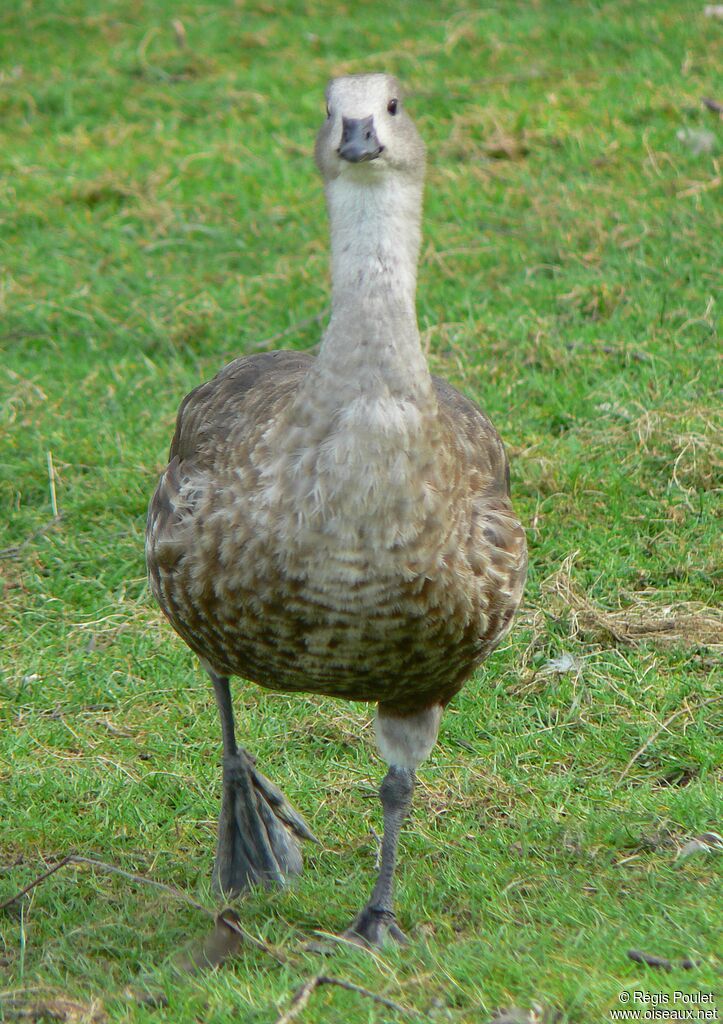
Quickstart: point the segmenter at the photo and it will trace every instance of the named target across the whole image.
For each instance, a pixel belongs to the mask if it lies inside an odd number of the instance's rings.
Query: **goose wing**
[[[174,596],[171,584],[178,562],[194,547],[186,532],[190,528],[203,536],[203,517],[213,513],[214,494],[221,480],[253,473],[248,454],[258,438],[293,395],[313,362],[313,357],[305,353],[289,351],[275,351],[240,358],[225,366],[213,379],[190,392],[181,403],[169,452],[169,464],[162,473],[149,507],[146,535],[146,553],[151,587],[162,608],[187,642],[192,646],[192,633],[179,627],[179,617],[173,614]]]
[[[513,616],[521,600],[527,569],[527,548],[524,530],[511,505],[509,464],[502,441],[491,422],[480,408],[443,379],[434,377],[434,383],[441,417],[455,457],[452,461],[456,478],[450,481],[467,512],[463,555],[479,584],[480,599],[485,605],[483,645],[485,656],[498,644],[510,627]]]
[[[169,454],[169,463],[176,457],[182,462],[190,460],[197,464],[215,464],[218,457],[232,450],[235,445],[274,419],[277,403],[286,401],[315,360],[307,353],[281,350],[242,357],[228,364],[210,381],[197,387],[186,396],[180,406]]]

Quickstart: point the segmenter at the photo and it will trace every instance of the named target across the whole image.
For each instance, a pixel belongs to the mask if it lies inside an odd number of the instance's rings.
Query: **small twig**
[[[659,726],[636,751],[630,759],[621,773],[616,783],[616,787],[619,786],[636,760],[640,757],[673,720],[684,713],[690,714],[690,708],[687,706],[678,709],[665,719]]]
[[[305,1007],[314,991],[320,982],[320,976],[315,976],[298,989],[294,995],[287,1011],[277,1018],[275,1024],[287,1024],[297,1018],[298,1016]]]
[[[719,701],[723,699],[723,696],[716,696],[701,702],[693,709],[687,706],[678,709],[669,716],[663,722],[647,739],[638,749],[633,755],[620,774],[615,784],[615,788],[619,787],[625,777],[634,763],[648,748],[667,727],[671,722],[682,714],[686,713],[690,714],[706,706]]]
[[[275,1024],[287,1024],[296,1019],[306,1006],[315,990],[324,984],[333,985],[358,994],[397,1012],[408,1015],[417,1015],[417,1011],[406,1008],[367,989],[340,978],[320,974],[313,977],[306,982],[296,991],[288,1008],[275,1022]]]
[[[71,861],[73,855],[68,855],[41,875],[36,878],[25,887],[0,905],[0,912],[12,904],[20,899],[43,881],[62,868]]]
[[[285,329],[267,338],[252,343],[245,348],[253,350],[264,349],[285,337],[299,331],[315,322],[319,322],[325,318],[329,312],[329,307],[325,307],[321,312],[296,322]]]
[[[83,864],[118,875],[138,884],[147,885],[161,890],[186,903],[216,921],[218,916],[223,917],[223,923],[231,930],[237,933],[243,940],[271,956],[279,963],[287,963],[287,957],[267,944],[251,935],[234,919],[229,917],[224,910],[219,916],[216,911],[205,906],[175,887],[95,859],[72,854],[66,856],[48,870],[36,878],[20,891],[0,905],[0,911],[17,901],[50,876],[62,868],[70,864]]]
[[[704,97],[702,100],[703,105],[708,109],[722,117],[723,117],[723,104],[709,97]]]
[[[174,887],[143,876],[137,875],[120,868],[95,859],[85,857],[78,855],[71,854],[66,856],[48,870],[36,878],[20,891],[0,905],[0,911],[15,902],[57,871],[69,864],[84,864],[122,876],[132,881],[161,889],[191,905],[214,919],[216,915],[214,911],[197,902],[186,894]]]
[[[52,510],[54,519],[58,520],[58,511],[55,478],[55,473],[52,454],[51,450],[46,452],[46,459],[48,471],[50,497]]]
[[[686,970],[694,969],[698,966],[698,962],[688,957],[674,964],[666,958],[632,949],[627,951],[627,956],[634,961],[648,966],[670,971],[675,965]]]
[[[17,901],[63,867],[72,864],[86,865],[118,875],[138,884],[148,885],[166,892],[214,919],[218,928],[219,922],[240,936],[242,940],[270,955],[279,963],[289,962],[289,958],[242,929],[234,912],[223,911],[219,914],[199,903],[177,888],[129,871],[96,859],[71,854],[66,856],[33,880],[22,889],[0,905],[0,911]],[[358,994],[397,1012],[408,1015],[417,1015],[417,1011],[410,1009],[351,982],[331,976],[319,974],[306,981],[294,995],[288,1009],[277,1019],[276,1024],[288,1024],[298,1017],[317,988],[323,985],[333,985]],[[225,956],[218,961],[223,962]]]
[[[215,920],[216,915],[215,911],[199,903],[182,891],[172,886],[141,875],[134,874],[116,866],[98,860],[77,855],[71,855],[68,859],[70,863],[84,864],[115,874],[119,875],[139,884],[146,885],[162,890],[186,903]]]
[[[57,517],[35,530],[19,543],[0,549],[0,559],[9,559],[16,558],[24,548],[31,544],[35,539],[52,529],[60,523],[64,517],[59,513]]]

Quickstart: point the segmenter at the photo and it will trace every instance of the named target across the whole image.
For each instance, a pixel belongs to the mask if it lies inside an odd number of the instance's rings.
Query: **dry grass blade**
[[[686,713],[692,716],[694,710],[713,704],[723,699],[723,696],[717,696],[701,702],[693,708],[686,705],[669,715],[635,752],[622,771],[616,783],[616,788],[621,784],[632,766],[657,738],[673,721],[681,715]]]
[[[49,449],[46,453],[46,459],[48,474],[50,500],[54,519],[57,520],[59,514],[57,501],[56,478],[56,473],[52,453]]]
[[[645,593],[635,595],[631,604],[626,607],[610,611],[595,603],[572,578],[571,571],[575,553],[566,559],[558,570],[542,584],[543,594],[551,599],[552,606],[567,610],[570,615],[572,637],[582,634],[602,642],[612,640],[619,644],[634,645],[644,641],[723,649],[723,613],[718,609],[707,606],[699,602],[682,602],[676,605],[662,604],[649,599]]]

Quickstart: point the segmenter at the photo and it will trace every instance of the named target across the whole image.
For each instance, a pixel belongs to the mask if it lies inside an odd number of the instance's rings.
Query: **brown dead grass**
[[[573,578],[571,574],[576,552],[565,559],[560,568],[543,582],[542,587],[545,609],[537,609],[531,618],[535,636],[544,632],[544,613],[549,611],[569,616],[571,637],[605,645],[611,643],[634,646],[644,642],[691,647],[704,647],[717,650],[723,649],[723,611],[696,601],[662,602],[654,590],[637,592],[626,607],[609,610],[597,604]]]
[[[63,1024],[104,1024],[108,1019],[99,1002],[95,1001],[87,1005],[62,997],[53,997],[35,998],[28,991],[27,995],[18,994],[0,1003],[0,1009],[4,1019],[11,1021],[42,1022],[63,1022]]]

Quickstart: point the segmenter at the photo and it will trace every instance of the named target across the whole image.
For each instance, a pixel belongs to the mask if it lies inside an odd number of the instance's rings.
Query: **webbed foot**
[[[286,799],[281,791],[255,767],[253,760],[245,750],[239,749],[236,754],[224,756],[222,806],[219,821],[217,850],[213,873],[213,886],[227,896],[233,896],[252,886],[262,884],[285,884],[290,876],[298,875],[302,869],[302,854],[297,839],[317,840],[301,816]]]
[[[396,917],[393,911],[367,905],[357,916],[350,926],[343,934],[343,938],[362,946],[379,948],[391,941],[400,945],[408,944],[408,938],[396,923]]]

